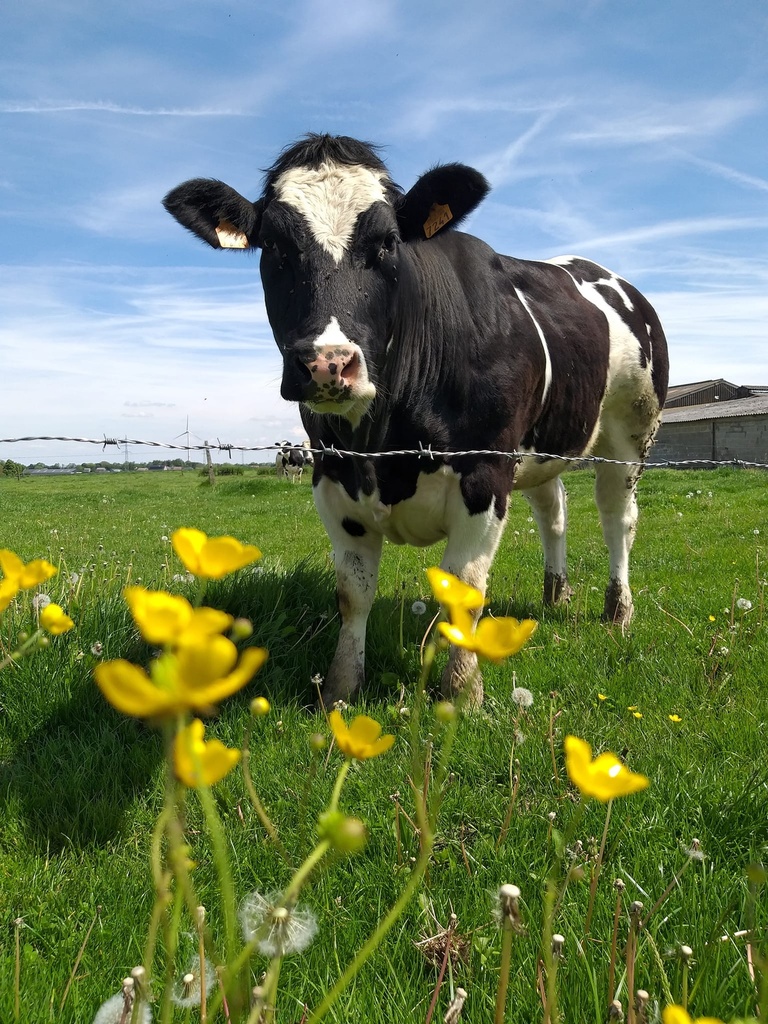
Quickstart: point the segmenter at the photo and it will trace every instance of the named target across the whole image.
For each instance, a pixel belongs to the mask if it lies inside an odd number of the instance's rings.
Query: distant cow
[[[268,316],[283,359],[282,397],[300,403],[302,420],[313,444],[371,453],[432,447],[435,452],[524,452],[525,458],[496,455],[341,457],[324,453],[316,458],[313,479],[315,503],[333,545],[341,626],[338,646],[322,692],[326,703],[351,696],[363,682],[366,622],[374,597],[383,536],[397,543],[428,545],[448,537],[442,567],[484,592],[487,575],[505,524],[510,491],[521,489],[531,504],[544,547],[544,601],[555,604],[570,597],[566,568],[566,493],[559,477],[565,464],[551,457],[594,455],[637,464],[645,458],[658,426],[668,381],[666,341],[656,312],[635,288],[609,271],[579,257],[561,257],[541,263],[500,255],[479,239],[452,229],[483,200],[490,187],[479,172],[459,163],[434,167],[403,194],[372,147],[350,138],[311,134],[283,152],[267,174],[262,195],[252,203],[221,181],[197,179],[178,186],[164,200],[169,213],[213,247],[261,248],[261,275]],[[597,463],[595,494],[611,565],[603,613],[609,622],[627,624],[633,611],[627,568],[637,520],[636,486],[640,467]],[[475,656],[454,648],[442,681],[446,695],[470,685],[474,702],[483,699]]]
[[[300,447],[292,446],[289,441],[277,442],[281,446],[276,456],[275,465],[278,478],[288,478],[293,483],[300,482],[304,467],[314,465],[313,455],[310,449],[310,442],[306,439]]]
[[[304,468],[308,464],[307,455],[311,453],[306,453],[303,447],[290,447],[283,454],[283,470],[285,475],[290,479],[292,483],[300,483]]]
[[[276,474],[279,479],[285,478],[287,476],[284,463],[285,456],[290,448],[290,441],[284,440],[275,444],[279,446],[279,449],[275,457],[275,468]]]

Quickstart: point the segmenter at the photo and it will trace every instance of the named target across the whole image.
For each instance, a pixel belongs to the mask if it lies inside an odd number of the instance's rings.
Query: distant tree
[[[14,477],[19,480],[24,470],[24,466],[10,459],[5,462],[3,469],[3,475],[10,477]]]

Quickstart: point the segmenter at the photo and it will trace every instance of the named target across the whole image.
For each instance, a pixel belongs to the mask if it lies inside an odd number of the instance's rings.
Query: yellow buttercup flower
[[[18,587],[14,584],[12,580],[4,579],[0,581],[0,613],[2,613],[10,604],[19,591]]]
[[[238,762],[241,755],[240,751],[228,748],[218,740],[204,741],[205,726],[199,719],[195,719],[187,726],[179,731],[174,742],[173,756],[175,773],[178,779],[190,788],[213,785],[225,777]]]
[[[430,567],[426,571],[430,585],[436,600],[451,611],[455,609],[472,610],[482,608],[485,602],[481,592],[465,583],[455,576],[436,567]]]
[[[202,531],[191,528],[180,528],[171,535],[171,542],[176,553],[188,571],[197,576],[207,579],[218,579],[261,558],[261,551],[253,545],[245,545],[232,537],[226,536],[210,538]]]
[[[58,572],[56,568],[44,559],[37,559],[26,564],[13,552],[7,549],[0,549],[0,567],[5,578],[0,582],[0,612],[4,611],[19,591],[30,589],[48,580]]]
[[[668,1005],[664,1010],[662,1016],[663,1024],[724,1024],[719,1018],[703,1017],[698,1018],[694,1021],[683,1007],[678,1005]]]
[[[57,636],[62,634],[73,628],[75,624],[73,620],[68,616],[58,604],[50,603],[42,609],[39,615],[39,623],[42,628],[52,635]]]
[[[673,722],[674,723],[678,723],[682,721],[682,718],[676,714],[671,714],[669,715],[668,716],[669,720]]]
[[[214,636],[191,640],[172,653],[166,653],[152,663],[148,674],[142,669],[122,659],[99,664],[94,671],[96,682],[107,700],[122,713],[142,718],[166,717],[188,710],[200,713],[211,713],[219,702],[244,687],[267,660],[268,651],[255,647],[247,648],[238,659],[237,647],[224,636]]]
[[[606,802],[617,797],[629,795],[647,787],[649,783],[648,778],[641,774],[632,772],[610,752],[600,754],[593,762],[590,744],[570,734],[565,739],[566,770],[571,781],[585,797],[592,797],[602,802]]]
[[[475,627],[471,612],[455,607],[451,612],[451,623],[439,623],[438,628],[442,635],[456,646],[472,651],[489,660],[497,663],[518,652],[530,638],[537,627],[537,622],[529,619],[521,621],[511,617],[494,618],[489,616],[482,618]]]
[[[350,726],[346,724],[340,712],[334,709],[329,716],[329,722],[338,747],[345,756],[362,760],[369,759],[387,751],[393,745],[395,737],[391,734],[381,735],[382,729],[378,722],[364,715],[355,716]]]
[[[149,643],[166,646],[178,645],[183,642],[222,633],[234,623],[234,617],[228,614],[211,608],[195,608],[183,597],[160,591],[151,591],[139,586],[129,586],[124,589],[124,595],[135,622],[144,637]]]

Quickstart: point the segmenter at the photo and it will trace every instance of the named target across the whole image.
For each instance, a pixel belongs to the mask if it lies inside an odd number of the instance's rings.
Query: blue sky
[[[180,228],[159,204],[167,190],[188,177],[218,177],[255,199],[265,169],[285,145],[308,130],[354,135],[380,144],[393,177],[405,188],[437,161],[460,160],[484,171],[494,189],[466,227],[504,253],[531,259],[578,252],[621,273],[648,294],[661,315],[670,342],[673,384],[722,376],[739,384],[768,384],[768,7],[763,0],[591,0],[437,2],[410,0],[151,0],[118,5],[102,0],[28,0],[3,6],[0,87],[0,437],[52,434],[170,441],[189,426],[193,436],[248,446],[303,436],[296,409],[279,398],[280,361],[264,314],[256,255],[210,250]],[[24,462],[99,459],[100,448],[44,442],[0,446],[0,455]]]

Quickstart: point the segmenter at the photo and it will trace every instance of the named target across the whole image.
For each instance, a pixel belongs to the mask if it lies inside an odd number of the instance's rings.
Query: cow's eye
[[[383,251],[390,255],[394,253],[397,247],[399,239],[395,232],[390,232],[385,238],[383,242]]]

